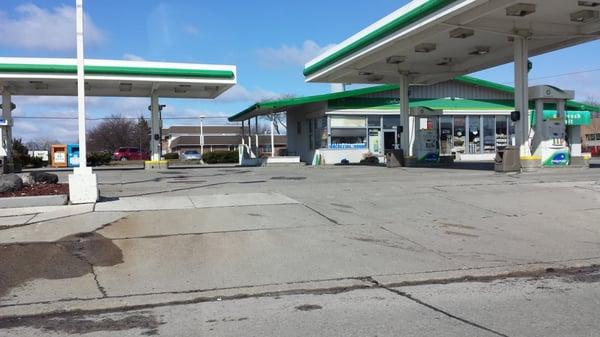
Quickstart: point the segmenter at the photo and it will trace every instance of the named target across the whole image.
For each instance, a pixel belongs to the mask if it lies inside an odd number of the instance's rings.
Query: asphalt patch
[[[304,304],[306,305],[302,305],[295,307],[296,310],[301,311],[309,311],[318,310],[322,309],[322,306],[318,305]]]
[[[0,299],[12,289],[32,280],[39,279],[47,279],[52,280],[76,278],[93,272],[93,266],[113,266],[123,262],[123,255],[121,249],[115,245],[112,241],[97,233],[82,233],[63,238],[55,242],[0,245]]]
[[[15,318],[8,320],[4,320],[0,322],[0,329],[31,328],[39,329],[44,332],[49,332],[72,335],[77,334],[86,334],[94,332],[106,331],[111,332],[139,329],[143,330],[142,335],[159,335],[158,329],[164,322],[158,321],[156,317],[152,315],[137,314],[118,319],[108,318],[96,320],[83,316],[51,317],[53,318],[35,317]]]
[[[272,177],[271,180],[290,180],[294,181],[305,180],[308,178],[306,177],[301,177],[303,176],[295,177],[278,176],[276,177]]]

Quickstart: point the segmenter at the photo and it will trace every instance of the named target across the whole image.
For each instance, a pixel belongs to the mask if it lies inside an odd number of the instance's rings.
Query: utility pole
[[[203,128],[203,122],[204,116],[200,117],[200,139],[201,153],[200,151],[201,157],[203,157],[204,151],[204,146],[205,142]]]

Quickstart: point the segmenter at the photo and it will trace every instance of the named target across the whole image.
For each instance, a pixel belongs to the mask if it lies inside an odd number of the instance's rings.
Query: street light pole
[[[87,167],[86,127],[85,114],[85,88],[84,65],[84,27],[83,0],[76,0],[76,29],[77,51],[77,86],[78,108],[78,136],[79,142],[79,167],[74,169],[74,173],[68,176],[69,182],[69,198],[72,204],[94,203],[99,199],[99,194],[97,184],[97,177],[93,172],[91,167]]]
[[[76,25],[77,47],[77,75],[78,97],[78,119],[79,159],[79,167],[85,169],[87,166],[87,154],[86,139],[85,135],[86,131],[85,108],[85,89],[84,66],[84,33],[83,10],[83,0],[76,0]]]
[[[200,117],[200,137],[201,153],[201,157],[203,157],[204,151],[204,146],[205,142],[203,128],[203,118],[205,117]]]

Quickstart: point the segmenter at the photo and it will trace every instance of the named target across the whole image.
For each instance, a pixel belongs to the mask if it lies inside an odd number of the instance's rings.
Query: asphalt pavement
[[[387,168],[355,166],[351,167],[181,168],[166,171],[114,170],[97,172],[103,201],[95,205],[0,210],[0,336],[59,336],[84,334],[88,336],[128,336],[151,335],[178,336],[595,336],[600,329],[596,313],[600,300],[600,228],[595,220],[600,218],[600,169],[555,169],[523,174],[498,174],[475,165],[450,168]]]

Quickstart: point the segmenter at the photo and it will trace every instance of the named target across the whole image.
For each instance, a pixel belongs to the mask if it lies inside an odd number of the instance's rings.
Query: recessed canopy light
[[[360,76],[369,76],[373,75],[373,72],[363,71],[361,71],[357,74]]]
[[[387,58],[386,61],[387,64],[399,64],[405,62],[406,58],[407,57],[401,56],[391,56]]]
[[[175,93],[185,93],[192,87],[189,85],[180,85],[174,88]]]
[[[490,53],[491,49],[489,46],[478,46],[470,52],[469,51],[469,55],[485,55]]]
[[[474,30],[465,28],[457,28],[449,32],[450,39],[451,38],[455,38],[464,39],[470,37],[474,35]]]
[[[598,20],[599,18],[599,11],[593,10],[583,10],[573,13],[571,13],[570,18],[571,16],[571,21],[575,22],[586,23]]]
[[[131,92],[132,90],[132,83],[120,83],[119,86],[119,90],[122,92]]]
[[[579,6],[588,7],[596,7],[600,6],[600,2],[592,1],[579,1],[578,4]]]
[[[453,60],[454,59],[450,58],[447,57],[442,59],[435,65],[442,66],[444,66],[451,65]]]
[[[374,75],[370,75],[368,78],[369,81],[374,82],[378,82],[382,80],[383,80],[384,76],[383,75],[375,74]]]
[[[506,8],[506,15],[509,16],[523,17],[533,13],[536,11],[536,5],[534,4],[520,3],[513,5]]]
[[[428,53],[433,51],[436,50],[436,44],[432,43],[424,43],[417,45],[415,48],[415,52],[420,53]]]

